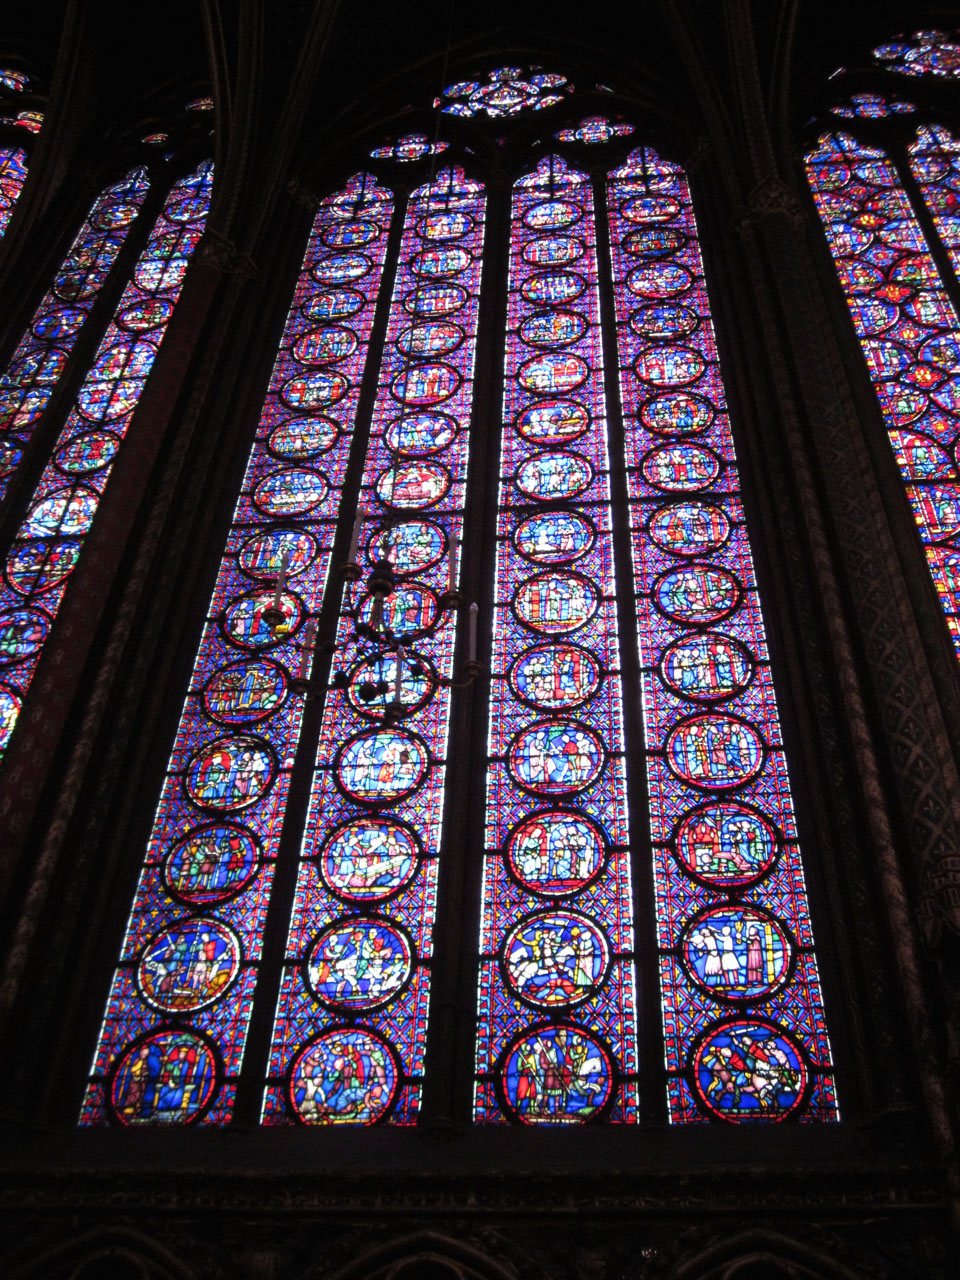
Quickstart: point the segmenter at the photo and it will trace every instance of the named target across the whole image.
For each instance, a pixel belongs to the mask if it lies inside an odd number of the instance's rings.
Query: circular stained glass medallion
[[[456,420],[448,415],[436,412],[418,412],[392,420],[386,429],[385,438],[388,448],[395,452],[415,456],[426,456],[446,449],[455,436],[459,428]]]
[[[570,226],[580,219],[581,213],[577,205],[561,200],[548,200],[530,206],[524,213],[524,222],[527,227],[536,230],[552,230]]]
[[[669,767],[678,777],[692,785],[710,789],[720,789],[742,785],[756,776],[764,764],[764,748],[759,733],[751,724],[731,716],[715,713],[696,716],[680,722],[671,730],[666,743],[666,756]]]
[[[680,210],[680,203],[671,197],[661,196],[639,196],[626,201],[621,207],[622,214],[629,221],[639,223],[668,221],[676,216]]]
[[[122,311],[118,317],[118,323],[121,327],[134,332],[149,332],[168,322],[173,310],[173,304],[169,299],[151,298],[135,304]]]
[[[752,808],[729,801],[699,807],[686,815],[678,826],[674,841],[677,856],[683,869],[694,878],[716,889],[736,889],[752,884],[768,872],[776,859],[778,850],[777,835],[768,819]]]
[[[537,513],[523,520],[514,533],[514,543],[518,551],[528,559],[538,563],[551,564],[573,561],[587,552],[593,545],[596,535],[595,527],[586,518],[569,511],[546,511]]]
[[[522,1123],[533,1125],[565,1125],[583,1123],[600,1113],[612,1095],[614,1071],[610,1053],[595,1035],[583,1028],[562,1024],[546,1024],[538,1028],[527,1029],[509,1045],[503,1056],[499,1082],[507,1112]]]
[[[586,282],[582,276],[573,272],[548,272],[529,277],[521,286],[521,295],[529,302],[540,305],[560,304],[571,301],[581,295],[586,287]]]
[[[21,536],[31,538],[83,534],[89,529],[96,511],[99,496],[94,490],[78,487],[61,489],[36,503],[30,510],[22,528]]]
[[[537,914],[520,921],[507,935],[502,946],[501,965],[507,988],[516,996],[534,1006],[548,1009],[570,1007],[590,997],[603,982],[609,965],[610,949],[604,933],[595,922],[578,913],[553,911]]]
[[[518,380],[525,389],[536,394],[561,395],[572,391],[585,381],[590,369],[585,360],[574,354],[561,352],[549,352],[533,358],[520,366],[517,375]]]
[[[402,671],[402,680],[399,700],[396,687],[397,671],[397,655],[389,651],[381,655],[364,660],[353,669],[348,687],[348,696],[353,707],[360,713],[377,718],[384,716],[388,706],[395,706],[398,700],[406,715],[424,706],[434,691],[436,678],[423,658],[412,651],[406,653]]]
[[[641,410],[641,421],[649,430],[662,434],[692,435],[703,431],[712,423],[714,416],[713,406],[705,399],[688,392],[670,392],[645,402]]]
[[[0,752],[5,748],[13,732],[20,710],[20,700],[14,691],[5,685],[0,685]]]
[[[578,792],[595,781],[604,767],[605,752],[599,737],[585,725],[562,719],[551,719],[528,726],[513,737],[507,756],[507,765],[511,776],[518,785],[539,795],[564,795]]]
[[[431,406],[445,401],[456,393],[462,381],[461,373],[452,366],[441,363],[430,363],[405,368],[394,377],[390,385],[391,394],[400,402],[414,406]]]
[[[727,1020],[710,1026],[700,1038],[691,1058],[691,1073],[694,1092],[700,1104],[709,1114],[734,1123],[781,1120],[802,1106],[809,1081],[809,1071],[802,1049],[784,1028],[765,1020],[744,1017]]]
[[[329,326],[308,332],[299,338],[292,348],[292,355],[300,363],[309,366],[321,365],[347,358],[356,348],[359,342],[356,333],[350,328],[339,326]]]
[[[333,833],[325,843],[318,860],[319,872],[326,887],[341,898],[362,903],[384,901],[408,885],[418,869],[419,849],[414,834],[406,827],[389,817],[369,816],[353,820]]]
[[[505,858],[507,867],[521,885],[541,896],[560,897],[580,892],[598,876],[605,862],[605,847],[599,832],[594,825],[581,814],[562,811],[540,811],[525,818],[508,837]]]
[[[771,914],[749,903],[728,903],[699,912],[685,927],[680,937],[680,952],[685,967],[693,982],[715,1000],[756,1001],[769,998],[788,978],[795,948],[785,927]]]
[[[743,691],[753,675],[753,661],[744,646],[730,637],[709,631],[693,635],[684,636],[670,644],[661,657],[659,668],[664,683],[676,694],[697,701],[707,701],[732,697]]]
[[[640,380],[657,385],[668,386],[682,386],[699,378],[705,367],[704,357],[695,349],[674,345],[661,345],[647,348],[639,353],[634,363],[634,371]]]
[[[671,298],[686,292],[691,286],[693,278],[690,272],[685,268],[676,264],[664,263],[639,267],[629,273],[626,283],[631,292],[640,297],[659,298]]]
[[[204,688],[203,699],[205,710],[215,720],[223,724],[240,726],[257,723],[273,713],[282,705],[287,695],[287,679],[284,670],[274,662],[262,659],[257,661],[240,661],[223,666],[213,673]]]
[[[260,863],[259,850],[251,833],[243,828],[227,824],[213,824],[192,830],[177,842],[162,863],[163,884],[174,897],[190,905],[203,906],[218,904],[229,899],[247,887],[258,872]]]
[[[288,1099],[294,1115],[304,1124],[352,1124],[371,1125],[382,1119],[393,1106],[400,1083],[400,1072],[396,1057],[388,1042],[372,1031],[364,1028],[342,1027],[324,1031],[297,1054],[291,1067],[288,1085]]]
[[[339,426],[335,421],[322,417],[288,418],[272,430],[266,442],[272,454],[288,461],[300,461],[330,449],[339,437]]]
[[[379,234],[379,229],[376,223],[366,219],[351,219],[336,223],[325,228],[322,234],[324,243],[335,248],[347,248],[365,245],[375,240]]]
[[[410,269],[416,275],[429,278],[443,277],[458,274],[467,268],[472,261],[472,256],[468,250],[459,246],[438,246],[425,249],[411,260]]]
[[[255,534],[244,543],[240,550],[238,558],[241,569],[254,578],[277,578],[285,554],[288,558],[286,576],[290,578],[297,576],[312,562],[317,550],[316,540],[306,531],[280,528],[267,530]]]
[[[714,623],[733,612],[740,602],[742,590],[736,578],[726,570],[707,565],[691,565],[669,571],[656,580],[651,592],[654,603],[661,612],[673,620],[692,625]]]
[[[354,916],[341,919],[326,927],[312,942],[305,960],[305,983],[315,997],[327,1006],[349,1013],[375,1009],[393,1000],[409,979],[414,959],[413,944],[408,933],[394,922],[383,918]]]
[[[268,742],[251,736],[236,735],[218,738],[203,746],[189,761],[183,779],[187,794],[198,805],[225,812],[240,810],[254,803],[264,795],[272,783],[275,772],[275,760]]]
[[[711,450],[685,442],[662,446],[649,452],[642,461],[642,474],[650,484],[665,491],[684,492],[696,491],[712,484],[718,477],[720,470],[720,460]]]
[[[529,704],[547,710],[564,710],[581,704],[595,693],[600,683],[601,673],[599,664],[593,655],[581,647],[567,643],[540,645],[524,651],[515,659],[508,673],[510,685],[517,697]]]
[[[330,290],[314,294],[301,307],[302,314],[309,320],[322,322],[348,318],[358,313],[366,304],[366,300],[362,294],[350,289],[344,288]]]
[[[523,247],[522,254],[524,261],[532,265],[541,266],[560,266],[567,265],[579,259],[585,251],[584,242],[568,234],[542,237],[527,242]]]
[[[730,522],[722,509],[711,504],[700,502],[683,502],[658,509],[649,523],[649,532],[653,541],[664,550],[680,556],[694,556],[708,553],[722,546],[728,537],[731,529]]]
[[[425,633],[432,626],[438,611],[438,602],[435,593],[428,588],[416,583],[398,585],[394,592],[382,602],[382,626],[399,640],[405,643]],[[373,596],[368,596],[364,601],[361,611],[364,621],[371,623]]]
[[[78,560],[80,550],[79,543],[61,540],[54,542],[15,544],[7,555],[6,574],[11,587],[21,595],[46,590],[62,582],[70,573]]]
[[[102,469],[111,462],[118,448],[119,440],[113,433],[102,431],[89,431],[73,437],[56,453],[56,463],[60,470],[72,475],[93,473]]]
[[[405,355],[419,358],[440,357],[452,352],[463,341],[464,333],[460,326],[449,320],[436,320],[410,326],[402,331],[396,340],[397,348]]]
[[[422,239],[437,241],[456,239],[465,235],[472,229],[473,221],[470,216],[462,212],[439,210],[431,213],[419,223],[417,230]]]
[[[288,592],[281,593],[280,609],[284,616],[283,625],[275,630],[262,619],[264,611],[273,607],[274,591],[263,591],[242,596],[232,602],[227,608],[224,615],[224,632],[229,640],[245,647],[259,649],[286,640],[299,624],[302,616],[302,604],[298,597]]]
[[[50,628],[50,617],[39,609],[18,608],[0,611],[0,664],[10,665],[31,657],[41,649]]]
[[[311,269],[312,274],[319,283],[337,284],[344,283],[361,278],[368,273],[372,265],[370,260],[366,255],[359,253],[346,254],[342,253],[332,253],[319,260]]]
[[[128,1126],[188,1124],[199,1119],[209,1107],[217,1087],[218,1063],[215,1048],[205,1037],[192,1030],[167,1028],[151,1032],[132,1044],[121,1054],[111,1075],[108,1087],[110,1110],[120,1123]]]
[[[439,561],[446,551],[447,543],[446,535],[440,527],[428,521],[406,521],[398,526],[380,531],[372,540],[368,548],[368,557],[371,563],[387,557],[392,563],[397,574],[412,574],[430,567]]]
[[[526,439],[540,446],[572,442],[584,434],[590,423],[589,413],[583,405],[567,400],[552,400],[537,402],[525,409],[517,419],[517,432]]]
[[[435,282],[418,284],[417,288],[406,295],[403,304],[406,311],[412,315],[427,316],[438,316],[452,314],[463,307],[468,297],[467,291],[460,286],[452,283]]]
[[[385,728],[356,735],[349,739],[338,752],[335,766],[337,781],[347,796],[356,801],[374,804],[391,803],[411,793],[421,784],[429,768],[430,758],[426,744],[418,737],[401,730]]]
[[[561,634],[573,631],[586,624],[593,616],[598,608],[599,600],[596,588],[588,579],[573,573],[553,573],[539,575],[524,581],[517,588],[514,597],[514,608],[521,621],[533,629],[546,634]]]
[[[172,923],[149,940],[142,951],[137,967],[137,982],[144,999],[165,1013],[181,1013],[199,1010],[219,999],[235,979],[242,963],[242,950],[239,938],[226,924],[214,918],[190,917]]]
[[[328,492],[328,483],[322,473],[308,469],[290,467],[270,473],[259,482],[253,493],[254,503],[266,514],[280,517],[303,514],[312,510],[321,502]]]
[[[699,318],[693,310],[680,304],[664,302],[636,310],[631,315],[629,321],[630,326],[637,335],[644,338],[658,340],[683,338],[693,333],[700,323]]]
[[[561,310],[551,310],[535,313],[524,320],[520,326],[519,333],[523,341],[529,345],[545,347],[567,345],[579,339],[587,329],[587,319],[579,313]]]
[[[396,464],[380,474],[376,483],[376,493],[384,505],[407,509],[416,509],[430,506],[437,502],[446,494],[451,482],[449,472],[440,464],[420,460]]]
[[[521,464],[516,475],[516,483],[521,492],[532,499],[543,502],[569,499],[583,493],[591,484],[593,477],[592,469],[587,459],[578,454],[562,452],[546,452],[534,455]]]
[[[350,386],[348,379],[342,374],[333,372],[315,372],[304,374],[299,374],[289,380],[282,388],[280,394],[285,404],[292,409],[308,413],[331,406],[343,398]]]

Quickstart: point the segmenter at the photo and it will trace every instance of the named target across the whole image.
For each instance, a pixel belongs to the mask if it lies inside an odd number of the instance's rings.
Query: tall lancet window
[[[25,516],[7,552],[0,582],[0,613],[14,658],[3,670],[4,681],[0,688],[0,754],[6,748],[64,595],[70,575],[79,558],[111,473],[114,458],[127,432],[178,297],[189,262],[205,224],[212,184],[212,163],[207,161],[172,185],[67,416],[58,433],[48,461],[28,501]],[[22,375],[28,379],[31,358],[54,369],[59,359],[58,348],[41,338]],[[91,252],[102,250],[108,264],[118,247],[109,233],[102,241],[91,227]],[[104,220],[127,216],[128,203],[109,194],[103,208]],[[69,310],[51,302],[50,324],[62,323]],[[68,293],[78,265],[68,261],[64,278]],[[87,276],[85,261],[79,271],[87,284],[97,281],[96,269]]]
[[[954,79],[960,76],[960,45],[939,32],[923,32],[875,50],[876,61],[886,70],[879,92],[853,95],[830,108],[844,122],[843,131],[824,133],[807,157],[807,174],[879,403],[955,648],[960,656],[960,479],[956,455],[960,431],[960,143],[936,114],[936,77]],[[921,107],[923,82],[902,80],[903,74],[931,78],[931,106]],[[910,102],[899,96],[908,89]]]
[[[32,142],[28,135],[39,132],[43,121],[42,101],[31,78],[25,72],[9,67],[0,67],[0,239],[4,235],[27,176],[28,153]]]
[[[82,1118],[88,1124],[412,1125],[427,1117],[528,1126],[836,1120],[837,1108],[789,783],[689,192],[681,170],[642,147],[608,91],[580,91],[559,71],[504,66],[452,84],[400,134],[370,139],[366,168],[320,204],[222,561],[106,1010]],[[468,1044],[457,1040],[455,1012],[476,1008]]]

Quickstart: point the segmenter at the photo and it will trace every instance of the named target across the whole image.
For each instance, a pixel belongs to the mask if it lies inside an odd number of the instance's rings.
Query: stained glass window
[[[954,454],[960,435],[960,391],[956,378],[960,356],[960,322],[893,162],[880,149],[868,147],[846,134],[823,135],[816,150],[807,157],[807,172],[885,420],[955,647],[960,655],[960,555],[955,544],[960,531],[960,486]],[[955,145],[942,130],[923,130],[911,152],[918,180],[952,253],[956,253]]]
[[[643,700],[670,1119],[677,1124],[717,1117],[733,1122],[777,1120],[795,1113],[808,1122],[837,1119],[837,1105],[789,782],[706,289],[688,187],[682,171],[641,148],[608,181],[608,202],[633,559],[643,681]]]
[[[315,219],[223,557],[105,1018],[82,1119],[86,1123],[158,1124],[223,1123],[230,1119],[246,1037],[291,770],[303,719],[304,700],[292,690],[292,680],[310,675],[316,614],[323,596],[392,212],[392,199],[367,175],[358,175],[342,191],[324,201]],[[265,618],[272,605],[280,616],[272,626]]]
[[[663,1007],[667,1106],[673,1123],[836,1120],[837,1104],[789,783],[689,194],[682,171],[642,148],[604,182],[582,170],[636,129],[617,118],[566,111],[562,156],[514,160],[515,116],[564,103],[574,89],[564,74],[504,66],[443,90],[437,115],[459,115],[451,139],[412,132],[369,150],[381,179],[361,174],[323,203],[314,224],[213,596],[101,1031],[82,1117],[85,1124],[222,1124],[249,1115],[255,1088],[266,1126],[415,1124],[434,1080],[428,1050],[438,900],[455,861],[482,897],[478,922],[461,902],[445,927],[479,939],[473,1118],[477,1124],[553,1126],[642,1122],[637,984]],[[467,772],[449,728],[461,689],[476,677],[477,613],[458,592],[462,544],[496,507],[492,546],[463,548],[481,569],[480,613],[490,696],[460,704],[467,724],[488,723],[484,768]],[[84,519],[71,488],[22,550],[26,573],[52,576],[47,548],[73,547],[63,521]],[[472,131],[514,168],[509,212],[489,213]],[[637,973],[635,923],[646,917],[659,949],[659,971]],[[483,276],[507,250],[507,332]],[[450,814],[486,800],[484,829],[454,837]],[[497,494],[482,493],[484,459],[500,459]],[[645,745],[624,729],[642,705]],[[412,161],[431,171],[409,192]],[[303,699],[318,699],[312,739]]]
[[[19,148],[3,147],[0,151],[0,237],[4,234],[8,226],[16,202],[22,190],[27,174],[25,152]]]
[[[943,32],[930,30],[914,32],[910,39],[901,38],[874,49],[874,57],[891,70],[915,76],[930,75],[954,78],[960,76],[960,42]]]
[[[395,144],[381,146],[370,151],[371,158],[382,159],[392,159],[404,162],[411,162],[429,155],[437,155],[446,150],[449,144],[441,139],[432,144],[424,134],[411,134],[400,138]]]
[[[910,114],[916,111],[916,106],[912,103],[903,100],[886,98],[876,93],[852,94],[849,104],[838,105],[831,108],[831,113],[846,119],[860,118],[865,119],[878,119],[896,115]]]
[[[439,626],[428,632],[455,577],[467,471],[474,357],[484,234],[484,194],[458,170],[445,170],[409,197],[361,492],[360,553],[369,565],[390,560],[398,585],[386,602],[395,648],[370,652],[348,611],[338,630],[334,688],[327,693],[277,1016],[263,1115],[265,1123],[413,1123],[420,1107],[448,734],[456,614],[448,611]],[[362,619],[372,617],[373,598],[356,606]]]
[[[46,408],[75,343],[140,208],[149,186],[146,170],[136,168],[121,182],[105,190],[94,204],[71,247],[51,287],[38,308],[6,371],[0,377],[0,501],[5,495],[7,487],[35,425]]]
[[[599,145],[617,137],[627,137],[635,131],[632,125],[621,123],[612,123],[602,116],[591,116],[586,118],[575,128],[566,128],[554,134],[558,140],[566,142],[579,142],[589,145]]]
[[[24,73],[7,68],[0,69],[0,88],[4,89],[11,92],[22,92],[26,90],[29,82],[27,77]]]
[[[513,201],[491,674],[486,858],[484,867],[475,1113],[478,1123],[512,1119],[528,1124],[572,1124],[603,1114],[618,1122],[637,1120],[637,1060],[629,845],[618,639],[593,201],[589,179],[551,156],[516,184]]]
[[[939,126],[920,126],[915,140],[908,148],[910,168],[932,216],[936,231],[945,247],[954,271],[960,277],[960,144],[949,131]]]
[[[205,224],[212,181],[212,165],[208,162],[174,184],[136,266],[33,495],[25,517],[6,556],[0,591],[0,617],[4,619],[5,654],[12,652],[12,659],[3,669],[0,751],[4,749],[18,717],[21,700],[29,685],[111,471],[113,459],[129,425],[178,295],[191,256]]]

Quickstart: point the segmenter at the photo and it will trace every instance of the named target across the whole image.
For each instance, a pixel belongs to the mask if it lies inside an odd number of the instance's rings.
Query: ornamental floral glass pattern
[[[563,95],[574,92],[574,86],[561,74],[544,72],[539,68],[501,67],[488,73],[487,82],[467,81],[457,83],[445,89],[442,98],[434,100],[434,107],[443,104],[443,112],[467,117],[485,115],[493,120],[515,115],[526,109],[539,110],[563,101]]]
[[[954,272],[960,275],[960,145],[947,129],[936,126],[920,126],[914,143],[908,148],[911,170],[922,192],[938,233],[947,250]]]
[[[941,32],[930,30],[915,32],[910,40],[902,38],[874,49],[874,57],[890,70],[916,76],[927,75],[955,78],[960,76],[960,43]]]
[[[484,224],[483,190],[456,170],[444,170],[431,186],[413,191],[407,210],[361,492],[367,515],[359,538],[365,570],[383,557],[392,561],[399,586],[385,601],[386,622],[405,647],[403,677],[398,681],[398,653],[388,651],[373,661],[353,637],[353,625],[344,613],[337,638],[334,687],[327,692],[262,1114],[267,1124],[413,1123],[420,1105],[449,715],[450,688],[436,681],[451,677],[456,618],[449,612],[428,632],[441,607],[439,596],[455,578],[456,546],[461,535]],[[380,683],[403,708],[399,719],[386,717],[387,693],[365,696]]]
[[[848,105],[838,105],[830,108],[832,114],[849,119],[853,118],[874,119],[885,118],[895,114],[911,114],[917,109],[914,104],[899,99],[887,99],[876,93],[853,94]]]
[[[960,429],[960,323],[893,164],[881,151],[866,147],[845,134],[822,136],[818,149],[807,157],[807,174],[862,347],[954,644],[960,656],[960,484],[955,457]],[[936,220],[944,226],[948,246],[955,254],[956,230],[953,156],[940,152],[940,143],[914,151],[913,165]]]
[[[221,565],[108,1006],[82,1116],[83,1123],[155,1124],[225,1123],[231,1115],[260,957],[263,928],[304,704],[291,690],[291,678],[310,675],[313,623],[324,589],[393,207],[390,195],[362,174],[322,204],[314,223]],[[263,616],[277,593],[284,622],[272,629]],[[288,557],[283,586],[276,584],[285,553]]]
[[[635,131],[632,125],[619,123],[614,125],[604,117],[598,115],[585,118],[577,128],[567,128],[555,133],[555,138],[564,142],[579,142],[589,145],[600,145],[616,137],[628,136]]]
[[[97,199],[71,247],[48,294],[43,299],[0,381],[0,501],[4,497],[12,474],[19,462],[34,426],[46,408],[79,334],[150,187],[145,169],[134,169],[123,181],[105,190]]]
[[[132,418],[180,290],[189,260],[204,227],[212,182],[212,164],[206,161],[196,172],[179,180],[172,188],[128,284],[32,498],[28,511],[7,555],[0,590],[0,619],[13,629],[13,655],[0,686],[0,752],[4,749],[19,715],[20,702],[30,682],[110,474],[113,460]]]
[[[497,540],[487,792],[487,845],[483,883],[475,1118],[480,1123],[512,1120],[531,1125],[575,1124],[602,1115],[616,1122],[636,1122],[638,1111],[631,885],[618,641],[593,203],[589,180],[552,156],[516,185],[513,199],[500,494]]]
[[[432,144],[424,134],[411,134],[400,138],[394,145],[385,145],[370,151],[371,157],[377,159],[393,159],[400,162],[412,162],[428,155],[440,154],[447,149],[449,144],[441,139]]]
[[[837,1120],[837,1105],[789,784],[701,261],[687,183],[679,169],[642,148],[609,177],[609,217],[640,645],[670,1121],[674,1123],[776,1121],[791,1114],[807,1121]]]
[[[26,155],[23,150],[11,147],[0,148],[0,238],[5,233],[12,215],[13,208],[22,190],[27,175]]]

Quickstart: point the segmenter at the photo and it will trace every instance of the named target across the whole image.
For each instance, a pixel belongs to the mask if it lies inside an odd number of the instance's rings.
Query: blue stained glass
[[[955,649],[960,657],[960,582],[955,575],[953,541],[960,528],[960,479],[954,459],[960,438],[960,397],[957,392],[960,369],[960,318],[942,284],[905,191],[901,190],[894,165],[881,151],[864,146],[845,134],[822,136],[818,150],[807,157],[807,172],[883,413]],[[922,127],[909,150],[911,167],[956,270],[960,263],[960,237],[955,232],[960,199],[954,189],[960,180],[960,146],[944,128]],[[848,248],[844,229],[852,223],[870,230],[868,239]],[[872,237],[882,238],[890,247],[890,259],[874,266]],[[882,337],[877,334],[876,317],[882,306]]]
[[[587,116],[576,129],[568,128],[560,131],[554,135],[558,140],[566,142],[580,142],[589,145],[598,145],[617,137],[628,136],[634,132],[633,126],[626,124],[612,124],[604,116]]]
[[[22,190],[27,175],[25,151],[12,147],[0,148],[0,238],[4,234],[11,218],[14,206]]]
[[[874,57],[891,70],[915,76],[930,75],[951,78],[960,77],[960,43],[945,33],[934,30],[915,31],[909,39],[902,37],[874,49]]]
[[[638,1100],[628,832],[605,415],[591,188],[586,177],[552,156],[514,188],[494,618],[487,796],[487,829],[482,911],[475,1118],[479,1123],[573,1124],[603,1115],[615,1122],[637,1122]],[[540,264],[577,258],[577,274],[543,274]],[[555,1025],[541,1022],[546,1009],[564,1019]],[[563,349],[536,354],[544,342]],[[563,897],[564,912],[547,909]],[[575,498],[573,510],[555,505]]]
[[[127,430],[165,330],[164,316],[146,338],[123,327],[123,317],[131,308],[163,301],[172,310],[193,251],[202,233],[212,185],[212,164],[208,162],[174,184],[148,238],[91,367],[34,492],[25,518],[6,557],[4,581],[0,586],[0,610],[19,606],[40,607],[51,620],[55,615],[112,470],[112,460]],[[147,190],[143,171],[136,171],[119,187],[110,189],[99,199],[38,314],[46,316],[59,309],[58,298],[89,307]],[[0,386],[0,401],[10,408],[14,430],[28,425],[44,406],[51,391],[41,370],[51,353],[50,343],[23,339],[21,369],[16,358]],[[20,697],[27,691],[39,658],[39,648],[29,660],[21,661],[6,677]],[[173,222],[167,214],[186,196],[196,201],[195,215],[189,221]],[[57,374],[67,354],[61,342],[53,366]]]
[[[485,115],[493,119],[513,116],[527,109],[538,110],[561,101],[562,95],[572,93],[574,88],[563,75],[556,73],[544,73],[537,68],[502,67],[488,72],[486,83],[471,81],[459,82],[446,88],[442,99],[435,100],[435,106],[444,101],[443,112],[464,116]]]
[[[456,615],[445,613],[431,635],[425,632],[439,612],[438,598],[455,578],[466,478],[485,203],[482,189],[457,170],[443,170],[431,186],[414,190],[407,207],[361,490],[363,507],[357,558],[368,566],[386,558],[400,581],[383,603],[383,621],[405,640],[417,640],[401,668],[395,653],[371,659],[344,613],[338,630],[334,685],[327,689],[262,1113],[264,1124],[413,1123],[418,1113],[422,1081],[445,776],[450,692],[442,684],[431,694],[424,672],[451,677]],[[363,1030],[341,1025],[350,1012],[363,1013]],[[387,703],[400,708],[400,724],[385,724]],[[365,621],[371,619],[372,599],[358,605]],[[378,903],[376,923],[360,910]],[[434,320],[449,308],[456,322]],[[397,695],[398,668],[404,677]]]
[[[797,1111],[803,1121],[834,1121],[838,1115],[792,806],[749,544],[739,503],[734,455],[688,188],[682,171],[643,148],[609,176],[608,200],[628,483],[641,658],[669,1114],[672,1123],[771,1121]],[[668,324],[649,300],[669,297]],[[752,1010],[738,1021],[727,1018],[731,1004]]]
[[[392,200],[369,176],[359,175],[322,203],[313,226],[216,583],[102,1029],[81,1119],[85,1124],[227,1123],[231,1117],[260,958],[262,936],[304,704],[291,690],[291,677],[309,676],[313,657],[310,627],[323,595],[392,211]],[[292,415],[283,390],[303,367],[298,344],[315,329],[314,303],[331,295],[313,272],[335,230],[342,237],[361,223],[370,267],[359,284],[351,326],[357,339],[332,358],[345,389],[331,416]],[[316,1044],[302,1056],[292,1090],[307,1111],[321,1109],[321,1077],[347,1054],[383,1074],[388,1102],[397,1074],[390,1053],[348,1031],[339,1039]],[[174,1032],[156,1029],[169,998],[190,1023]],[[354,875],[378,889],[389,871],[357,858]],[[14,619],[13,644],[30,644],[36,621]],[[270,617],[284,560],[286,587],[279,592],[279,624]],[[177,1062],[178,1088],[168,1085],[170,1061]]]

